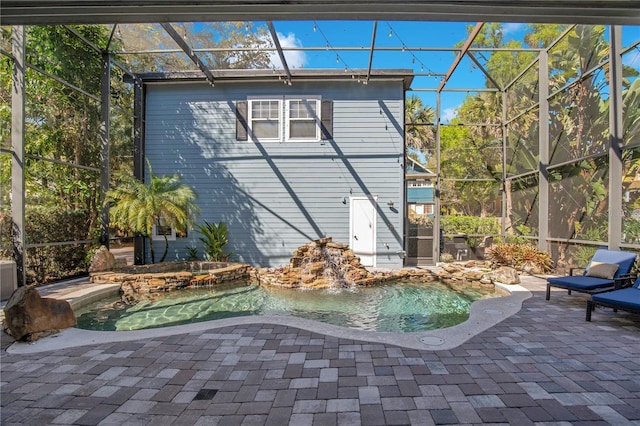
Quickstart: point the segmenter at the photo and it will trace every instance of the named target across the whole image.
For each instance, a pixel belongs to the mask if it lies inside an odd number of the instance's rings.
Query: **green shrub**
[[[26,284],[41,283],[87,273],[91,255],[91,250],[96,245],[84,243],[72,244],[29,247],[25,252]],[[55,209],[38,206],[30,206],[25,215],[25,232],[27,244],[42,244],[86,240],[91,218],[87,211],[80,209],[71,210]],[[3,213],[0,217],[1,242],[11,247],[11,216]],[[11,249],[6,249],[0,252],[1,257],[9,258],[13,256]]]
[[[597,249],[597,247],[581,245],[577,247],[573,253],[573,258],[576,263],[576,266],[581,267],[586,267],[591,260]]]
[[[198,231],[202,236],[198,238],[204,245],[204,253],[207,258],[212,261],[228,261],[233,254],[234,253],[226,253],[223,248],[228,242],[228,231],[226,223],[221,221],[217,224],[207,222],[205,219],[204,224],[197,224],[196,227]]]
[[[494,217],[460,216],[452,216],[441,216],[440,223],[442,230],[445,235],[457,234],[480,235],[476,237],[469,237],[468,242],[471,247],[478,246],[482,241],[484,236],[500,234],[500,218]]]
[[[0,259],[12,259],[12,218],[10,213],[0,212],[0,247],[7,247],[4,249],[0,248]]]
[[[199,260],[199,256],[197,247],[189,246],[191,247],[186,247],[187,255],[186,260],[191,261]]]

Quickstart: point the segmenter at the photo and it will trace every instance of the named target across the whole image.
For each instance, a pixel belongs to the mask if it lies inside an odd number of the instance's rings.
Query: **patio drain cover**
[[[427,345],[434,346],[438,346],[442,345],[445,341],[444,339],[436,337],[431,336],[421,337],[420,340],[421,342]]]
[[[493,309],[486,309],[485,308],[484,313],[495,315],[499,315],[504,313],[503,312],[499,310]]]
[[[195,401],[198,400],[212,400],[213,398],[216,394],[218,390],[216,389],[201,389],[196,395],[193,400]]]

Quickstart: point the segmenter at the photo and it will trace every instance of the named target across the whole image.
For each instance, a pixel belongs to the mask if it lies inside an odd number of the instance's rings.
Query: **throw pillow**
[[[586,274],[588,276],[601,278],[606,279],[613,279],[618,269],[619,265],[617,264],[612,264],[601,262],[592,262]]]

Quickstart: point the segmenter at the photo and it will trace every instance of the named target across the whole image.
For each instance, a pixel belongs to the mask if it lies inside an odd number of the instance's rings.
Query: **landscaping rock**
[[[128,266],[117,271],[92,273],[89,280],[93,283],[120,283],[124,299],[130,301],[135,300],[138,295],[147,295],[181,289],[215,285],[233,281],[248,281],[250,274],[250,265],[242,263],[212,262],[165,262],[160,264]]]
[[[371,286],[391,281],[401,281],[414,280],[426,282],[439,280],[438,274],[429,270],[415,269],[407,269],[384,271],[370,271],[361,265],[360,259],[346,244],[332,241],[332,237],[326,237],[301,246],[295,250],[290,260],[289,265],[276,268],[257,268],[252,271],[252,281],[260,285],[266,285],[290,288],[300,288],[317,289],[354,286],[363,287]],[[461,268],[455,268],[456,273],[460,273]]]
[[[361,264],[359,258],[345,243],[333,242],[331,237],[325,237],[301,246],[294,251],[288,266],[280,268],[261,268],[256,271],[254,278],[258,283],[263,284],[293,288],[302,287],[316,289],[335,287],[347,287],[353,285],[368,285],[372,282],[373,274],[368,271]]]
[[[518,284],[521,282],[517,271],[513,268],[505,266],[502,266],[491,273],[493,282],[498,282],[504,284]]]
[[[535,275],[543,274],[544,272],[540,266],[536,264],[532,263],[525,263],[522,267],[523,271],[530,274]]]
[[[515,269],[507,267],[502,267],[492,271],[492,263],[487,261],[473,260],[471,261],[446,264],[441,264],[438,274],[439,279],[453,287],[458,286],[461,288],[469,287],[490,288],[497,282],[508,284],[516,284],[520,282],[518,274]]]
[[[89,270],[90,273],[95,272],[100,272],[113,270],[116,266],[116,261],[114,255],[103,245],[93,254],[90,265]]]
[[[482,271],[476,270],[468,270],[470,271],[466,271],[463,275],[466,280],[471,281],[480,281],[483,277],[484,273]]]
[[[5,319],[4,323],[6,332],[18,341],[33,341],[45,336],[56,333],[60,330],[74,326],[76,322],[76,317],[68,301],[49,298],[42,298],[37,290],[32,287],[19,287],[12,295],[4,309]]]

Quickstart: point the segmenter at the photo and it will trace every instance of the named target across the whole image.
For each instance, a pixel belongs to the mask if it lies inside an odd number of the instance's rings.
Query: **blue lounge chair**
[[[546,300],[550,300],[550,287],[557,287],[567,289],[569,294],[573,291],[591,294],[595,294],[614,290],[631,285],[633,277],[630,273],[637,256],[634,252],[620,251],[604,249],[597,249],[589,264],[586,268],[570,268],[570,276],[556,277],[547,279]],[[583,274],[573,275],[576,270],[583,270]]]
[[[613,308],[615,312],[619,309],[636,313],[640,313],[640,276],[631,288],[625,288],[604,293],[593,295],[591,299],[587,301],[586,321],[591,321],[591,315],[597,305],[601,306]]]

